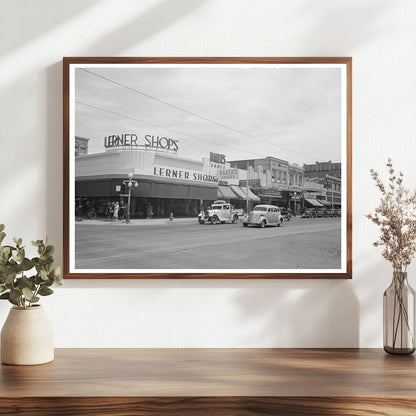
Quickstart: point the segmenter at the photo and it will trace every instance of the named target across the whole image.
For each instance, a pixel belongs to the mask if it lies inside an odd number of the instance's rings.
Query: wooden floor
[[[39,366],[0,366],[0,414],[33,415],[167,415],[171,416],[228,415],[343,415],[416,415],[416,364],[414,356],[391,356],[378,349],[86,349],[57,349],[54,362]]]

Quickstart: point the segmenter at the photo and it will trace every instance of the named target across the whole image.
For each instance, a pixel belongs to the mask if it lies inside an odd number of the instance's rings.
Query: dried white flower
[[[395,271],[406,271],[407,267],[411,262],[416,252],[416,191],[411,191],[407,189],[402,185],[403,179],[403,173],[396,174],[391,160],[389,157],[387,165],[389,173],[388,185],[383,184],[377,172],[371,169],[371,175],[382,195],[379,205],[373,213],[365,216],[380,227],[380,233],[379,240],[373,243],[374,246],[385,246],[382,254],[385,259],[391,262]]]

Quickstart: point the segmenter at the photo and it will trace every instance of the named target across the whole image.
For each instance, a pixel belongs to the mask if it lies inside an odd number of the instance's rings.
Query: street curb
[[[168,218],[158,218],[156,219],[136,219],[130,220],[129,224],[122,220],[115,221],[106,219],[86,219],[78,220],[74,223],[77,225],[93,225],[112,226],[136,226],[159,225],[170,225],[191,224],[193,223],[198,224],[198,218],[180,218],[171,220]]]

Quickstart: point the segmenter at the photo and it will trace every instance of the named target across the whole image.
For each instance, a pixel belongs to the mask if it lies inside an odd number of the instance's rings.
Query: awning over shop
[[[184,199],[188,199],[188,185],[178,185],[174,184],[164,183],[151,182],[150,191],[150,197],[157,198],[167,198]]]
[[[139,187],[132,189],[132,198],[138,197],[169,199],[213,200],[217,199],[217,187],[214,185],[207,186],[200,183],[173,183],[144,180],[139,180]],[[78,180],[75,183],[75,193],[76,197],[96,198],[100,197],[105,198],[119,197],[120,194],[116,191],[116,187],[121,184],[121,179],[110,178],[103,180],[86,180],[82,181]]]
[[[229,186],[219,185],[218,188],[217,197],[220,199],[230,200],[233,199],[238,199],[235,193],[231,190]]]
[[[305,203],[306,202],[315,207],[322,207],[323,205],[315,199],[305,199]]]
[[[331,206],[331,203],[329,202],[320,200],[319,203],[323,205],[324,206]]]
[[[242,187],[235,185],[231,185],[231,188],[239,200],[240,199],[245,200],[247,197],[247,187]],[[260,202],[260,198],[256,195],[248,188],[248,196],[249,200],[256,202]]]
[[[261,199],[250,190],[250,188],[248,188],[248,191],[249,199],[255,202],[261,202]],[[242,186],[240,187],[246,197],[247,193],[247,187]]]

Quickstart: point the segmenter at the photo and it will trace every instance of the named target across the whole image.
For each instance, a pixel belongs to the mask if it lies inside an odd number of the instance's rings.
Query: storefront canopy
[[[231,188],[233,192],[234,192],[238,199],[245,200],[247,197],[247,188],[245,187],[240,187],[236,185],[231,185]],[[260,202],[260,198],[256,195],[248,188],[248,196],[249,200],[256,202]]]
[[[234,199],[238,199],[235,193],[231,190],[229,186],[219,185],[217,195],[219,199],[229,200]]]
[[[315,199],[305,199],[305,203],[306,202],[315,207],[322,207],[323,205]]]
[[[183,183],[170,183],[166,181],[158,181],[139,179],[139,187],[132,189],[132,198],[136,197],[170,199],[198,200],[202,199],[207,200],[213,200],[217,199],[217,187],[213,184],[208,186],[204,184],[196,182]],[[75,185],[75,191],[76,197],[95,198],[104,198],[119,197],[120,193],[116,191],[116,186],[121,184],[122,179],[118,178],[110,178],[103,180],[76,180]],[[233,198],[236,198],[233,193]]]

